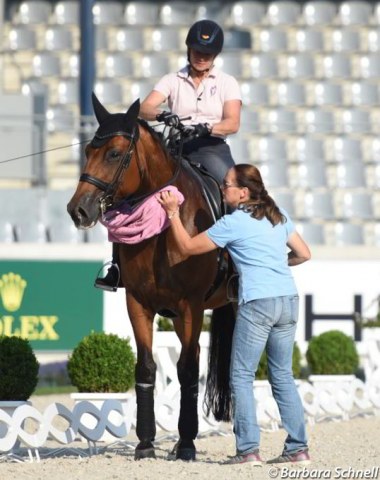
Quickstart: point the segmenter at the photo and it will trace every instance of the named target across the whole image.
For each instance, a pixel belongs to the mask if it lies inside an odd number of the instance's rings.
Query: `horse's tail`
[[[235,314],[232,304],[228,303],[227,305],[214,309],[211,317],[210,336],[208,364],[208,371],[204,404],[207,416],[212,412],[216,420],[221,421],[230,421],[232,408],[231,401],[231,396],[229,380],[230,360],[232,344],[232,339],[235,322]]]

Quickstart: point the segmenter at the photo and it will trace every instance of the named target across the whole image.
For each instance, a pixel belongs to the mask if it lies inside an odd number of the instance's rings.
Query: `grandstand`
[[[252,162],[260,168],[270,191],[278,202],[290,211],[310,244],[333,246],[347,245],[380,246],[380,142],[378,138],[380,130],[380,3],[361,1],[297,1],[186,2],[180,1],[162,2],[94,1],[93,13],[96,35],[96,75],[95,92],[110,111],[124,111],[134,99],[145,96],[161,75],[181,67],[186,60],[185,36],[190,25],[196,20],[207,17],[217,20],[225,29],[225,47],[216,64],[239,79],[243,97],[242,125],[239,133],[228,139],[236,162]],[[58,226],[56,216],[66,217],[65,208],[78,179],[80,149],[78,143],[79,133],[79,0],[55,1],[6,2],[2,31],[1,84],[4,93],[46,92],[47,151],[62,146],[66,148],[48,153],[46,159],[47,196],[45,187],[24,188],[24,196],[20,198],[20,186],[31,186],[2,176],[0,163],[1,201],[13,206],[0,214],[0,242],[54,242],[56,238],[72,243],[104,240],[103,234],[80,237],[64,219]],[[38,205],[35,222],[23,225],[24,204]]]

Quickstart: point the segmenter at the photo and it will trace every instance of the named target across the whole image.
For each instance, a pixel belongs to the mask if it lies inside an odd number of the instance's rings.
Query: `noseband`
[[[82,173],[79,180],[82,182],[86,182],[91,184],[103,191],[104,193],[99,200],[102,213],[112,206],[114,201],[114,196],[121,181],[123,173],[129,167],[136,142],[136,127],[135,126],[131,135],[125,132],[119,132],[111,133],[101,138],[105,138],[117,136],[123,136],[129,139],[130,143],[127,151],[123,157],[119,165],[111,182],[110,183],[104,182],[104,181],[86,173]]]

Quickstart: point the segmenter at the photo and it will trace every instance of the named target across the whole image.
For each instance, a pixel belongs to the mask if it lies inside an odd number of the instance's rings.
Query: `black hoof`
[[[155,459],[156,457],[154,448],[152,443],[148,442],[150,443],[139,443],[135,450],[134,460],[140,460],[144,459],[151,458]]]
[[[196,451],[195,446],[192,440],[189,441],[179,440],[175,445],[173,449],[168,456],[168,460],[175,460],[192,461],[196,460]]]

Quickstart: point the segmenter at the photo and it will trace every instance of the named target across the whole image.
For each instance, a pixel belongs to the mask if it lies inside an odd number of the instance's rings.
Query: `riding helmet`
[[[224,36],[223,31],[219,25],[213,21],[209,20],[200,20],[192,25],[187,35],[186,42],[187,47],[203,53],[217,55],[222,51],[224,40]]]

